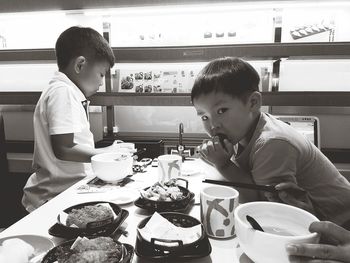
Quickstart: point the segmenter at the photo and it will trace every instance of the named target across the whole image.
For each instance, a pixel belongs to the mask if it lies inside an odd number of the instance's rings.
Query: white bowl
[[[133,158],[131,154],[122,152],[117,153],[104,153],[95,155],[91,159],[91,164],[95,175],[102,180],[108,182],[117,182],[123,179],[132,172]]]
[[[320,221],[313,215],[306,211],[289,205],[272,202],[251,202],[240,205],[236,208],[234,213],[236,232],[240,245],[245,254],[253,261],[259,263],[277,263],[290,262],[286,250],[287,243],[318,243],[320,236],[316,233],[311,233],[308,229],[310,224],[315,221]],[[274,233],[270,233],[254,230],[246,219],[246,215],[253,217],[266,232],[272,227],[277,230],[287,231],[290,235],[285,235]]]

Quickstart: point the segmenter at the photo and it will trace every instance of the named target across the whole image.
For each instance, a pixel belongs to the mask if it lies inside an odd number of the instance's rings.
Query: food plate
[[[110,205],[117,217],[110,223],[92,228],[85,228],[69,227],[61,223],[58,217],[58,222],[49,229],[49,234],[57,237],[70,238],[74,238],[78,236],[107,236],[115,232],[128,216],[129,214],[128,210],[121,209],[118,205],[111,202],[99,201],[93,202],[84,203],[70,207],[64,210],[67,214],[71,210],[75,208],[79,208],[88,205],[93,205],[101,203],[107,203]]]
[[[113,191],[113,195],[109,198],[110,202],[112,202],[116,204],[121,205],[127,204],[135,201],[139,196],[140,195],[138,191],[130,189],[118,189],[118,191]]]
[[[204,257],[210,255],[212,249],[210,243],[206,234],[202,226],[202,235],[198,240],[188,244],[183,244],[177,240],[151,239],[151,242],[147,241],[143,238],[138,231],[135,249],[135,253],[140,257],[146,258],[148,259],[165,261],[168,259],[182,261],[187,259],[191,259]],[[173,224],[179,227],[192,227],[196,225],[201,224],[198,220],[188,215],[179,213],[167,212],[169,213],[161,213],[161,215]],[[143,228],[151,217],[147,217],[139,223],[138,228]],[[166,246],[156,243],[156,241],[160,241],[169,243],[178,244],[177,246]]]
[[[57,256],[58,258],[57,251],[60,249],[68,247],[71,247],[75,240],[76,239],[73,239],[65,242],[51,249],[44,257],[42,261],[42,263],[52,263],[57,262]],[[130,244],[121,243],[115,240],[116,243],[121,244],[125,247],[126,251],[126,252],[122,260],[117,263],[128,263],[132,262],[133,257],[134,253],[134,249],[133,246],[129,245]]]
[[[46,237],[42,236],[34,235],[19,235],[15,236],[11,236],[3,238],[0,239],[0,245],[2,245],[3,241],[8,240],[6,239],[11,239],[15,238],[20,239],[29,244],[34,248],[34,255],[32,258],[33,260],[36,256],[38,260],[39,261],[34,260],[29,262],[37,263],[35,262],[40,262],[41,258],[43,258],[39,256],[47,252],[55,246],[54,242],[50,239]]]
[[[181,178],[177,178],[172,182],[170,181],[164,184],[170,183],[165,190],[161,184],[157,183],[152,186],[146,188],[141,191],[140,192],[141,197],[133,203],[138,207],[153,212],[155,211],[160,212],[182,211],[188,208],[189,204],[194,199],[194,194],[188,188],[188,180]],[[178,181],[184,181],[186,184],[186,188],[179,185],[175,184],[177,189],[176,191],[177,193],[181,192],[182,196],[178,199],[172,200],[168,195],[167,198],[171,200],[156,200],[150,198],[153,197],[159,198],[162,195],[155,191],[162,190],[158,188],[162,188],[166,191],[165,193],[169,194],[168,190],[172,188],[174,181],[175,183]],[[151,197],[146,196],[151,192]]]

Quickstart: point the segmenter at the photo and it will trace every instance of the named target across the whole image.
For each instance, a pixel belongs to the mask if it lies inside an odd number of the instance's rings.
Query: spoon
[[[256,220],[252,217],[248,215],[246,215],[246,218],[247,220],[253,228],[253,229],[264,232],[263,228],[262,228]]]

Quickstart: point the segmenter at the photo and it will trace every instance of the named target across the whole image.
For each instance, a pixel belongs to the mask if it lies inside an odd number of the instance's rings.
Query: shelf
[[[262,92],[263,100],[263,105],[268,106],[308,106],[312,107],[316,106],[335,107],[350,107],[350,92]],[[90,98],[91,102],[91,105],[106,106],[188,106],[192,106],[189,94],[141,94],[105,93],[98,93]],[[0,92],[0,105],[35,105],[40,96],[40,92]]]
[[[0,8],[1,12],[23,12],[38,11],[61,10],[97,9],[104,8],[131,7],[149,6],[164,5],[172,5],[195,4],[207,4],[228,3],[232,3],[232,0],[222,0],[218,1],[214,0],[200,0],[202,1],[194,0],[117,0],[119,1],[111,0],[102,0],[98,1],[94,0],[72,0],[68,1],[56,0],[32,0],[28,1],[18,0],[9,0],[5,1],[0,1]],[[250,2],[250,0],[235,0],[235,2]],[[288,2],[288,0],[274,0],[277,2]],[[253,2],[266,2],[266,0],[256,0]],[[294,2],[302,2],[302,0],[294,0]],[[320,2],[326,2],[329,1],[322,0]]]
[[[350,42],[328,42],[326,43],[275,43],[253,44],[222,45],[212,46],[195,46],[173,47],[157,47],[123,48],[113,48],[117,63],[123,63],[127,62],[131,63],[150,62],[170,62],[208,61],[219,57],[230,56],[235,56],[244,58],[265,59],[274,59],[292,57],[306,57],[327,58],[331,57],[338,58],[350,58]],[[22,50],[0,50],[0,61],[53,61],[56,59],[54,49],[32,49]]]
[[[325,43],[275,43],[253,44],[220,45],[212,46],[178,47],[156,47],[134,48],[113,48],[114,53],[118,63],[129,62],[157,62],[172,61],[176,62],[193,61],[208,61],[219,57],[232,56],[245,58],[264,59],[274,59],[292,57],[326,57],[345,58],[350,57],[350,42],[329,42]]]
[[[17,61],[21,62],[36,61],[55,61],[56,59],[55,53],[54,49],[9,49],[7,50],[0,50],[0,61],[12,62]]]

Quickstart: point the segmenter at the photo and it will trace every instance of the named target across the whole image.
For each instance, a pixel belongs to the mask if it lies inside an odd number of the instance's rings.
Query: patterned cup
[[[235,208],[238,206],[239,200],[239,192],[236,190],[230,187],[214,185],[209,185],[203,187],[200,194],[201,212],[201,220],[203,224],[205,230],[208,236],[216,238],[227,238],[231,237],[235,235],[234,212]]]
[[[161,183],[169,181],[171,179],[175,179],[181,175],[181,173],[182,157],[179,155],[162,155],[158,157],[158,181]]]

